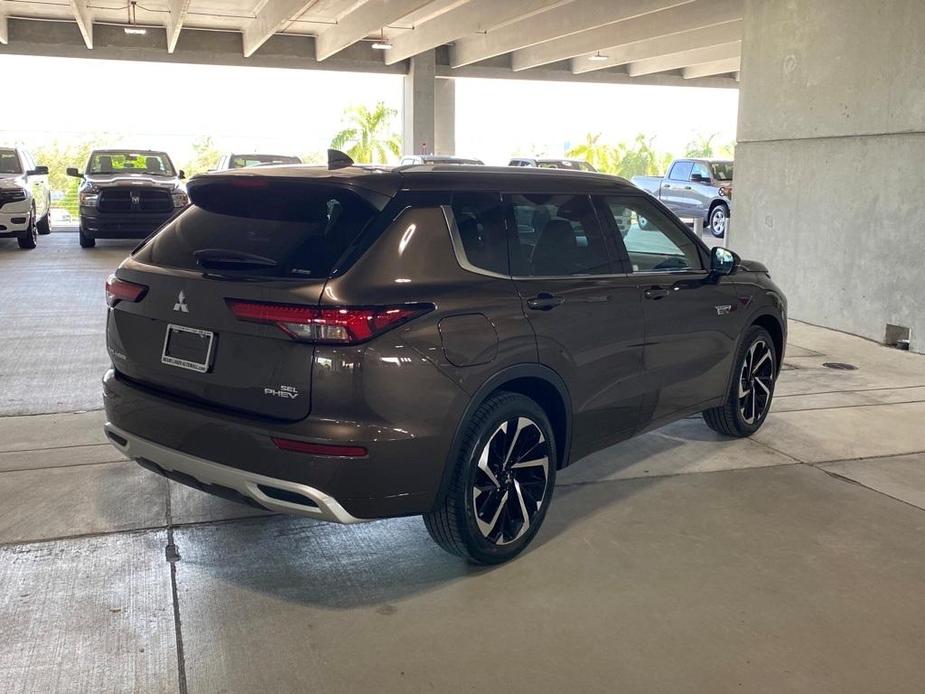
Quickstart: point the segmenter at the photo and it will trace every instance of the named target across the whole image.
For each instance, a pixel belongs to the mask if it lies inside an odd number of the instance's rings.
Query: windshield
[[[233,155],[229,164],[229,168],[235,169],[268,164],[302,164],[301,160],[297,157],[281,155],[261,154],[248,154],[246,155]]]
[[[714,180],[725,181],[731,181],[733,178],[733,162],[713,162],[711,165]]]
[[[92,153],[87,168],[87,174],[106,174],[133,173],[172,177],[176,175],[172,164],[166,153],[158,152],[102,151]]]
[[[0,174],[18,174],[22,173],[22,169],[16,151],[12,149],[0,149]]]

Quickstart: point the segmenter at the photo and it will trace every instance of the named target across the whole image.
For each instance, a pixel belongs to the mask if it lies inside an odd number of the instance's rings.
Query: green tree
[[[585,141],[573,147],[565,153],[567,157],[586,161],[599,171],[610,172],[615,168],[620,153],[613,146],[600,142],[601,133],[594,134],[588,133],[585,137]]]
[[[718,133],[714,133],[708,136],[704,135],[700,135],[688,143],[684,153],[684,157],[703,158],[710,158],[714,157],[714,150],[713,141],[716,137]]]
[[[391,131],[392,121],[398,112],[389,108],[382,102],[378,102],[372,110],[363,105],[351,106],[344,111],[345,128],[336,134],[331,142],[331,148],[343,151],[355,161],[359,163],[388,163],[389,159],[399,157],[401,153],[400,136]]]
[[[211,136],[203,136],[192,143],[194,156],[182,166],[185,173],[188,177],[205,172],[215,167],[222,155],[221,151],[215,146]]]
[[[92,150],[101,146],[106,139],[104,135],[95,135],[86,141],[64,144],[57,140],[34,149],[32,153],[37,164],[49,167],[49,186],[52,193],[52,207],[65,209],[73,215],[78,213],[77,189],[79,185],[79,179],[67,176],[66,170],[69,166],[83,170]]]
[[[656,175],[663,172],[667,165],[666,158],[670,161],[670,155],[661,154],[655,150],[653,143],[654,137],[647,137],[640,133],[634,139],[632,143],[628,144],[621,143],[619,147],[621,155],[612,172],[625,178],[641,175]]]

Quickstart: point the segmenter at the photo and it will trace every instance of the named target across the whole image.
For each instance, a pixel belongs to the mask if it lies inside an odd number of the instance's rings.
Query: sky
[[[327,71],[191,65],[0,55],[0,74],[28,75],[30,84],[49,85],[37,108],[3,109],[0,113],[0,145],[21,144],[34,148],[55,139],[65,143],[103,132],[110,145],[167,150],[176,162],[191,158],[193,142],[209,134],[220,150],[303,154],[323,151],[342,124],[343,108],[361,103],[371,106],[380,100],[400,112],[402,101],[402,77]],[[582,141],[587,133],[601,133],[603,142],[630,140],[641,132],[653,137],[658,150],[680,152],[695,136],[717,134],[716,143],[735,140],[737,90],[501,80],[461,79],[457,81],[457,154],[482,158],[488,163],[503,164],[514,154],[561,156],[570,145]],[[401,120],[395,118],[395,132],[401,132]],[[108,92],[92,85],[110,85]]]

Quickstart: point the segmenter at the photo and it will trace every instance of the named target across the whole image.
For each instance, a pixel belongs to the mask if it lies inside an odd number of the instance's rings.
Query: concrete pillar
[[[925,353],[925,286],[916,267],[925,254],[921,164],[925,159],[925,53],[922,49],[925,3],[921,0],[789,0],[785,2],[746,0],[737,138],[733,248],[743,256],[766,261],[773,278],[789,296],[791,317],[884,342],[887,323],[911,328],[911,349]]]
[[[456,154],[455,141],[455,110],[456,104],[455,89],[456,81],[452,79],[436,79],[435,86],[435,153],[445,155],[452,155]]]
[[[435,132],[435,52],[431,50],[411,58],[408,72],[404,80],[403,131],[403,154],[425,154],[434,152]]]

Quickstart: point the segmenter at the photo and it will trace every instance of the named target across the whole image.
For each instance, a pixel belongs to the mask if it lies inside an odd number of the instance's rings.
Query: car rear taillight
[[[294,338],[318,343],[353,344],[364,342],[427,312],[433,309],[432,305],[425,304],[373,307],[325,307],[257,302],[233,299],[227,299],[228,306],[239,320],[262,323],[273,324]]]
[[[138,302],[143,298],[149,287],[119,279],[113,274],[108,277],[106,281],[106,295],[107,303],[110,307],[114,306],[120,301]]]

